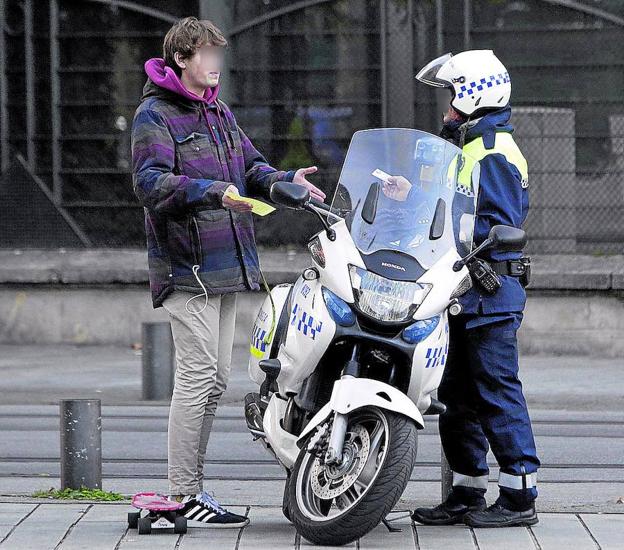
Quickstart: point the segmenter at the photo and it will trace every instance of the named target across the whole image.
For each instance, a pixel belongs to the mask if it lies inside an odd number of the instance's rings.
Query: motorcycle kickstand
[[[390,533],[397,533],[402,532],[402,529],[397,527],[392,526],[389,521],[385,518],[381,520],[383,521],[382,522],[386,528],[387,528]]]

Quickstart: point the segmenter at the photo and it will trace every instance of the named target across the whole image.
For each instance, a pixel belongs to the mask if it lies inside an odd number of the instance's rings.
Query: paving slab
[[[36,508],[37,504],[0,503],[0,541],[4,540],[24,518]]]
[[[602,550],[621,550],[624,546],[624,516],[615,515],[587,514],[581,514],[579,517],[591,534]]]
[[[120,507],[103,504],[97,504],[91,506],[87,512],[67,535],[60,546],[64,550],[84,550],[91,547],[95,544],[102,548],[114,548],[127,530],[127,526],[124,521],[124,516]]]
[[[419,550],[438,550],[445,548],[456,550],[474,550],[477,548],[474,541],[474,537],[471,529],[464,525],[444,526],[430,526],[416,525],[416,532]]]
[[[535,550],[535,546],[533,538],[530,531],[524,527],[513,527],[502,529],[474,529],[473,531],[475,540],[479,550]]]
[[[577,516],[573,514],[540,514],[540,523],[531,528],[535,536],[539,543],[541,550],[559,550],[563,548],[567,548],[575,550],[596,550],[596,545],[587,530]]]
[[[241,550],[274,550],[286,548],[294,548],[296,541],[296,532],[294,528],[284,517],[280,508],[252,507],[249,514],[251,524],[243,530],[238,548]]]
[[[410,510],[406,509],[404,510],[393,510],[386,518],[388,524],[397,531],[390,532],[384,524],[378,526],[359,542],[359,548],[362,550],[370,550],[381,547],[385,544],[395,548],[415,548],[415,532],[413,523],[410,518],[411,514]]]
[[[64,505],[48,504],[40,504],[28,516],[24,518],[2,542],[2,549],[21,550],[42,550],[53,549],[63,540],[66,535],[88,510],[91,505],[83,504],[68,504]]]

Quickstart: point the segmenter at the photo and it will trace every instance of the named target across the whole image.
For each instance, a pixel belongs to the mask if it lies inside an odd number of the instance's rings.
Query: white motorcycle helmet
[[[482,111],[502,108],[508,104],[511,93],[511,83],[509,75],[505,67],[495,55],[492,50],[468,50],[455,55],[448,53],[430,62],[418,72],[415,79],[432,86],[449,88],[453,95],[451,106],[465,117],[472,117]]]

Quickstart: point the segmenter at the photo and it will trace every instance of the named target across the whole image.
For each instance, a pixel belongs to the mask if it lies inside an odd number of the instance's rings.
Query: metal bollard
[[[169,322],[142,323],[142,396],[144,400],[171,400],[173,389],[175,365],[175,354],[172,334]]]
[[[60,434],[61,468],[61,489],[69,488],[76,489],[83,487],[91,489],[101,489],[102,485],[101,416],[101,401],[96,399],[60,400]]]
[[[452,470],[451,470],[443,449],[441,451],[441,493],[442,501],[446,500],[450,493],[452,488]]]

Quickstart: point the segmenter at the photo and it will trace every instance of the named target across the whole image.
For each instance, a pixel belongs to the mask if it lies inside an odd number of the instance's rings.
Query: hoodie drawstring
[[[216,145],[220,144],[211,124],[208,115],[205,104],[201,104],[201,110],[203,114],[212,138]]]
[[[217,100],[216,104],[217,108],[217,117],[219,126],[221,133],[225,136],[228,146],[228,152],[231,160],[232,150],[236,148],[232,137],[230,132],[226,130],[225,125],[223,119],[223,114],[219,103]]]

